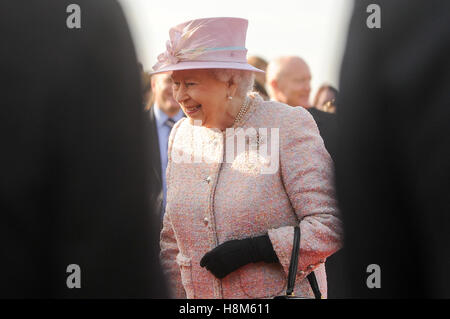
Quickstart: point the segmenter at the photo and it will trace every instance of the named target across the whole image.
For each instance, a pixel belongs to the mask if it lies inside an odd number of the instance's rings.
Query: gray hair
[[[253,90],[254,82],[254,72],[250,71],[231,69],[211,69],[211,71],[216,78],[218,80],[222,82],[231,82],[237,85],[237,90],[236,94],[243,99],[247,94]]]

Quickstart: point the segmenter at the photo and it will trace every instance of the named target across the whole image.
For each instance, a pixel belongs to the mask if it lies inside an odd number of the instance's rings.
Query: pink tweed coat
[[[306,277],[311,271],[315,271],[322,295],[326,297],[327,286],[324,261],[341,247],[342,225],[337,212],[332,179],[332,161],[324,146],[316,125],[310,113],[301,107],[294,108],[274,101],[264,101],[257,95],[252,95],[249,111],[233,128],[267,128],[269,132],[278,129],[279,143],[271,142],[276,133],[246,139],[246,149],[237,150],[231,160],[226,159],[226,149],[231,147],[229,133],[192,124],[185,118],[177,122],[171,132],[169,140],[167,178],[167,203],[161,235],[161,261],[175,298],[269,298],[285,292],[292,248],[294,225],[300,224],[301,234],[300,254],[295,289],[295,295],[314,297]],[[268,234],[280,262],[271,264],[260,262],[244,266],[220,280],[198,264],[203,255],[221,243],[231,240]],[[261,160],[254,160],[257,147],[267,147],[267,154],[275,154],[277,157],[261,156]],[[260,168],[271,166],[277,168],[268,173]]]

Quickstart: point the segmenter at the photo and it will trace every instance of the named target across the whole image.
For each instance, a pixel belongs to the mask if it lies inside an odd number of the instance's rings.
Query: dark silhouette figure
[[[68,1],[41,1],[23,2],[3,0],[0,5],[0,23],[4,44],[0,66],[3,82],[0,134],[1,141],[0,210],[2,218],[0,225],[0,298],[163,298],[167,296],[157,253],[159,242],[158,222],[151,210],[154,179],[151,169],[149,133],[145,131],[147,119],[142,106],[140,76],[133,45],[122,10],[115,1],[97,0],[77,0],[81,10],[81,29],[69,29],[66,25]],[[65,271],[70,264],[80,265],[81,273],[81,288],[69,289],[65,283],[70,274]]]
[[[366,25],[368,1],[356,1],[342,67],[340,100],[337,112],[339,127],[339,149],[336,163],[337,193],[344,221],[345,235],[346,270],[351,288],[348,296],[365,298],[434,297],[450,298],[450,292],[450,107],[450,69],[449,65],[450,47],[450,1],[413,1],[399,0],[395,1],[376,1],[381,9],[381,29],[369,29]],[[370,274],[366,272],[367,266],[375,263],[381,267],[381,288],[369,289],[365,283]]]

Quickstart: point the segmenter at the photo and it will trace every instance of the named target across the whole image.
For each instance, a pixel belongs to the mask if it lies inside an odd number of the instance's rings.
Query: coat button
[[[206,216],[203,220],[204,224],[207,225],[208,225],[209,221],[209,220]]]
[[[211,180],[211,177],[209,176],[208,175],[205,179],[205,181],[209,184]]]
[[[299,271],[299,275],[304,275],[304,271]]]
[[[310,265],[306,268],[308,268],[308,270],[312,270],[314,266],[312,265]]]

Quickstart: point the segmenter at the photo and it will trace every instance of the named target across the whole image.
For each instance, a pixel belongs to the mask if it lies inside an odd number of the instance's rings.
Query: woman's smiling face
[[[180,105],[185,114],[194,121],[201,121],[202,126],[218,128],[221,124],[227,117],[227,106],[228,108],[227,98],[230,93],[230,84],[219,81],[214,75],[212,71],[207,69],[199,69],[197,70],[190,70],[174,71],[171,76],[173,82],[172,86],[174,98]]]

